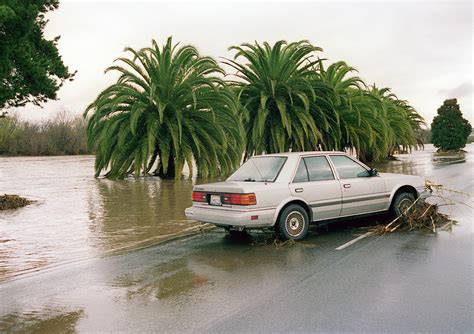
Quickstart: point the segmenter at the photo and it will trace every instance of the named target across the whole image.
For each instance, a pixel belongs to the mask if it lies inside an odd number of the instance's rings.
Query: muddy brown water
[[[0,157],[0,193],[16,194],[35,200],[34,204],[20,209],[0,212],[0,282],[22,274],[65,263],[103,256],[114,252],[134,249],[155,244],[168,239],[188,233],[194,233],[202,225],[185,219],[184,209],[192,204],[190,199],[193,184],[208,181],[185,177],[181,180],[162,180],[154,177],[116,181],[93,178],[94,156],[70,156],[68,157]],[[465,154],[451,155],[434,155],[434,148],[429,145],[424,150],[398,156],[398,160],[376,165],[377,170],[400,173],[422,175],[428,174],[439,166],[465,161]]]

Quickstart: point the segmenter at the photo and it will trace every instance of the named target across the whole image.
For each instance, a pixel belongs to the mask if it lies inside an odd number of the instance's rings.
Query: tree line
[[[199,176],[215,176],[229,173],[244,160],[254,155],[291,151],[326,150],[345,150],[354,152],[361,160],[368,162],[381,160],[397,152],[410,150],[421,143],[420,128],[424,120],[407,101],[400,99],[389,89],[367,84],[356,75],[357,71],[343,61],[332,63],[318,57],[322,49],[306,41],[244,44],[230,47],[235,56],[222,62],[235,72],[227,74],[214,59],[200,55],[194,46],[173,44],[171,36],[162,47],[154,39],[151,46],[137,50],[126,48],[130,56],[118,58],[115,64],[106,70],[120,73],[118,80],[100,93],[84,114],[88,121],[88,145],[96,150],[96,175],[104,171],[109,178],[121,178],[130,174],[139,175],[152,173],[164,177],[179,177],[185,164],[196,169]]]
[[[16,114],[4,117],[0,117],[0,155],[12,156],[17,155],[27,156],[50,155],[68,155],[89,154],[92,152],[87,148],[86,129],[86,122],[81,115],[71,116],[64,112],[60,112],[53,119],[37,123],[28,121],[21,120]]]

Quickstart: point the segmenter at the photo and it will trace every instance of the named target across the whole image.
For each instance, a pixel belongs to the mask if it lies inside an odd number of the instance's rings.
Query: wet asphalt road
[[[444,208],[461,223],[450,232],[441,232],[435,235],[424,233],[396,233],[389,235],[368,237],[341,251],[334,249],[355,237],[361,230],[348,228],[313,229],[307,241],[288,247],[255,244],[247,240],[231,240],[218,229],[154,246],[104,257],[86,259],[24,275],[0,284],[0,331],[32,331],[47,332],[76,330],[80,332],[222,332],[413,332],[470,333],[474,330],[474,282],[472,209],[462,204]],[[472,175],[473,163],[471,154],[463,163],[441,165],[426,173],[429,178],[461,191],[474,193]],[[458,194],[452,198],[472,203],[472,199]]]

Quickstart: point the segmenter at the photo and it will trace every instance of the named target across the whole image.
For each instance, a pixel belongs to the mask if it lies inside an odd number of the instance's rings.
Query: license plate
[[[210,205],[212,205],[221,206],[222,204],[221,200],[221,196],[219,195],[211,195],[210,200]]]

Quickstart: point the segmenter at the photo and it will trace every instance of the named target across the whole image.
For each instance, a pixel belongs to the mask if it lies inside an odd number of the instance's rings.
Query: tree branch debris
[[[13,195],[3,194],[5,195],[0,195],[0,211],[3,210],[15,209],[18,208],[23,207],[32,203],[33,201],[19,196],[17,195]]]
[[[456,204],[462,204],[472,208],[472,206],[466,202],[456,200],[448,195],[459,194],[463,196],[471,197],[471,195],[457,190],[448,188],[442,185],[426,180],[427,196],[420,196],[400,215],[385,225],[380,225],[369,230],[375,234],[380,234],[391,233],[397,231],[416,231],[423,230],[435,233],[438,231],[451,231],[453,226],[458,223],[448,215],[443,213],[439,212],[439,208],[446,205],[450,206]],[[430,203],[425,200],[429,198],[435,199],[437,203]]]

